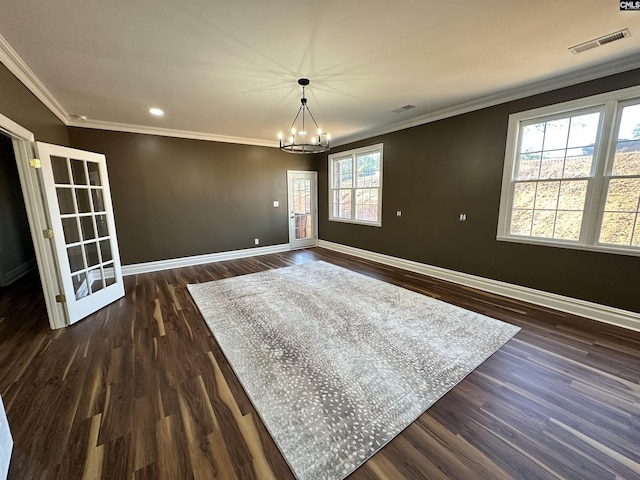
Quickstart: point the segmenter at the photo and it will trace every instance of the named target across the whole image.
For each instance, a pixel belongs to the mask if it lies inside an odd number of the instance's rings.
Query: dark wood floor
[[[349,479],[582,479],[640,479],[640,334],[540,308],[317,248],[126,277],[126,297],[72,327],[50,332],[36,277],[26,278],[0,290],[0,393],[4,400],[15,443],[9,474],[9,479],[254,479],[293,479],[293,475],[270,438],[190,298],[185,285],[322,259],[523,327],[517,335],[358,470]]]

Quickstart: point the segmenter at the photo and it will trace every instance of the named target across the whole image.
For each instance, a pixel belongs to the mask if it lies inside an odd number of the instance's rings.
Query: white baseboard
[[[260,247],[216,253],[156,261],[125,265],[122,266],[122,272],[123,276],[133,275],[190,266],[222,261],[283,252],[291,250],[289,244],[276,245]]]
[[[442,268],[340,244],[319,239],[317,246],[395,267],[429,276],[492,293],[560,311],[636,331],[640,331],[640,313],[633,312],[530,288]]]

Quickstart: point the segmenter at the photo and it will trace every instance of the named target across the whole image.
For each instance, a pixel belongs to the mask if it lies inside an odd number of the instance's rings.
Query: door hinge
[[[46,229],[44,230],[43,231],[43,237],[51,239],[54,238],[54,233],[52,229]]]
[[[55,299],[57,303],[66,303],[66,297],[64,294],[60,294],[55,296]]]
[[[34,159],[29,159],[29,166],[32,168],[36,169],[40,169],[41,167],[41,163],[40,159],[36,158],[32,158]]]

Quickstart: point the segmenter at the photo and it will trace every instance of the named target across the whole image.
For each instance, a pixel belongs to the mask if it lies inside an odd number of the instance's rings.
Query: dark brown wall
[[[287,192],[286,170],[316,170],[315,157],[287,154],[273,148],[232,144],[79,128],[69,128],[69,136],[72,147],[98,152],[106,155],[122,263],[128,264],[227,251],[254,247],[254,238],[260,238],[260,246],[288,243]],[[277,209],[272,206],[275,199],[281,204]]]
[[[640,69],[503,104],[332,149],[332,153],[371,144],[384,143],[383,212],[382,228],[370,227],[328,221],[327,165],[326,154],[319,164],[319,235],[322,239],[415,261],[629,310],[640,313],[640,257],[591,252],[497,241],[496,237],[508,118],[513,113],[640,84]],[[458,213],[467,213],[468,221],[458,222]],[[402,210],[402,217],[396,217],[396,210]]]
[[[0,62],[0,113],[32,132],[35,136],[36,140],[61,145],[68,145],[67,127]]]

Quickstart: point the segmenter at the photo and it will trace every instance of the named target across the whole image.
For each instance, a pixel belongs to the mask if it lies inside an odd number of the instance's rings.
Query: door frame
[[[66,312],[61,303],[57,303],[55,297],[62,291],[57,260],[52,243],[43,237],[43,230],[48,229],[50,224],[44,201],[43,188],[38,170],[29,166],[29,160],[34,158],[34,134],[0,113],[0,131],[11,138],[27,215],[47,312],[51,329],[63,328],[69,324]]]
[[[309,248],[317,245],[318,235],[318,196],[317,171],[297,170],[287,170],[287,223],[289,235],[289,241],[290,249],[294,250],[295,249]],[[292,205],[291,190],[291,180],[293,174],[313,174],[312,191],[312,217],[314,237],[313,245],[305,246],[293,246],[293,241],[296,240],[292,237],[291,218]]]

